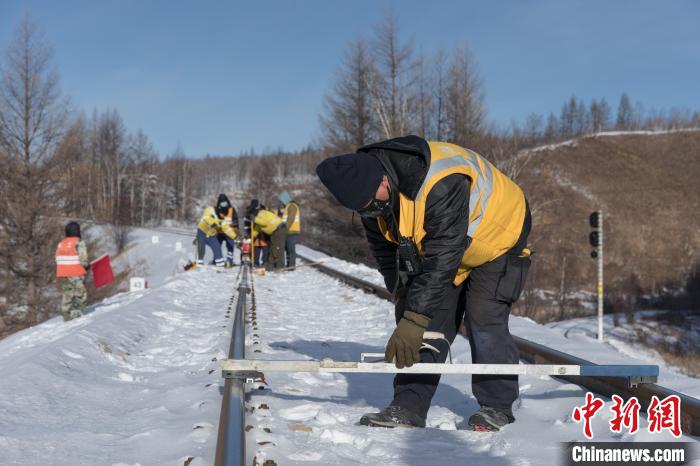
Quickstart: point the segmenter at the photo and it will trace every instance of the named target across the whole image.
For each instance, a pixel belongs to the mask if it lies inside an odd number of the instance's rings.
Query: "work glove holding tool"
[[[411,311],[405,311],[397,326],[387,344],[385,355],[385,362],[394,362],[397,368],[410,367],[415,363],[420,362],[420,356],[419,352],[421,348],[424,333],[430,321],[430,317]]]

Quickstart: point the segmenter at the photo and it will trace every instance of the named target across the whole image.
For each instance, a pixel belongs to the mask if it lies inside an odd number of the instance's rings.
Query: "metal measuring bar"
[[[633,383],[655,383],[659,373],[658,365],[580,365],[558,364],[474,364],[456,363],[452,364],[434,363],[420,363],[400,369],[392,363],[380,362],[364,362],[367,357],[383,356],[383,354],[372,353],[363,355],[360,362],[352,361],[336,361],[331,359],[317,360],[252,360],[232,359],[220,360],[223,378],[241,378],[250,380],[266,372],[316,372],[339,373],[402,373],[425,374],[459,374],[545,376],[599,376],[628,378]]]

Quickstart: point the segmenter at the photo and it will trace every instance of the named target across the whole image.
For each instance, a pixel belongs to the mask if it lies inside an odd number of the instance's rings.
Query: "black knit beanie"
[[[76,237],[80,238],[81,237],[80,226],[77,222],[69,222],[65,227],[65,236],[68,237]]]
[[[363,153],[354,153],[331,157],[321,162],[316,169],[317,174],[322,182],[338,201],[341,205],[353,210],[358,210],[364,207],[373,199],[385,173],[383,167],[377,158],[371,155]]]

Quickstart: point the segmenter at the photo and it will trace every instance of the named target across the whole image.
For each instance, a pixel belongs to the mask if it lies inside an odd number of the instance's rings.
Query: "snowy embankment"
[[[189,245],[187,237],[144,230],[135,232],[129,251],[136,263],[143,258],[150,267],[142,273],[153,287],[140,293],[123,293],[92,307],[85,317],[66,323],[57,318],[0,340],[0,463],[14,465],[181,465],[192,457],[191,466],[213,464],[223,381],[216,360],[224,357],[230,339],[230,321],[224,314],[235,289],[236,270],[218,270],[207,267],[183,274],[178,269],[189,253],[174,250],[176,242]],[[428,415],[428,429],[374,429],[356,425],[361,413],[383,408],[391,399],[391,375],[348,374],[266,374],[268,388],[249,393],[247,418],[248,464],[273,458],[278,465],[313,464],[351,465],[556,464],[560,441],[583,440],[582,427],[571,420],[572,407],[583,404],[584,391],[577,386],[545,378],[521,378],[521,396],[514,411],[518,421],[496,435],[466,431],[465,421],[477,408],[466,376],[445,376]],[[248,328],[247,351],[248,358],[357,360],[361,352],[381,352],[394,326],[392,304],[344,285],[308,266],[293,271],[254,277],[258,325],[257,337]],[[525,319],[512,318],[513,333],[598,362],[634,362],[613,347],[598,344],[581,335],[567,339],[560,330],[541,326]],[[644,420],[637,435],[611,434],[606,425],[611,416],[607,409],[593,420],[595,440],[673,440],[670,434],[647,434]],[[663,369],[660,383],[698,396],[697,381]],[[345,270],[371,280],[382,282],[372,269],[325,258]],[[454,362],[470,362],[467,341],[459,337],[453,348]],[[151,235],[159,236],[159,242],[153,245]]]
[[[0,465],[139,465],[181,464],[193,457],[191,465],[212,464],[221,402],[220,386],[221,380],[217,359],[223,358],[230,339],[230,320],[224,315],[235,288],[236,270],[224,271],[207,268],[175,275],[181,255],[174,245],[183,237],[142,230],[133,235],[129,251],[147,259],[151,267],[142,275],[160,286],[137,293],[122,293],[89,308],[86,316],[66,323],[58,317],[10,336],[0,342]],[[159,235],[159,243],[153,245],[151,235]]]

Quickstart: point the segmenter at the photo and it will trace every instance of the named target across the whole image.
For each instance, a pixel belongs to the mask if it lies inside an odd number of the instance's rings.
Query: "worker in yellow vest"
[[[214,266],[222,267],[226,264],[222,255],[221,242],[219,238],[219,234],[223,234],[231,240],[235,240],[238,235],[231,222],[226,221],[228,215],[232,215],[232,207],[227,198],[219,201],[215,207],[210,206],[206,208],[197,226],[196,242],[197,246],[197,265],[204,265],[205,245],[211,248],[214,258]]]
[[[266,265],[266,270],[278,270],[285,267],[284,258],[284,247],[287,231],[286,225],[276,213],[266,209],[264,205],[260,205],[260,208],[254,209],[253,224],[253,237],[255,238],[261,233],[268,235],[270,239],[269,259]]]
[[[75,222],[69,222],[65,228],[65,238],[58,244],[55,255],[56,267],[56,275],[62,298],[61,313],[65,322],[83,315],[87,300],[87,292],[85,284],[85,280],[89,266],[88,254],[86,244],[81,239],[80,225]]]
[[[220,231],[217,235],[217,239],[220,244],[225,244],[227,251],[225,265],[231,268],[234,264],[235,241],[239,234],[238,216],[236,210],[231,203],[226,195],[222,193],[218,195],[217,205],[225,212]],[[231,229],[237,234],[234,238],[223,232],[224,228]]]
[[[446,142],[429,142],[417,136],[405,136],[362,147],[355,153],[328,158],[318,165],[317,173],[323,183],[342,205],[360,213],[370,247],[388,288],[394,293],[397,325],[386,346],[385,359],[400,368],[417,363],[444,363],[462,321],[467,328],[473,363],[518,364],[519,352],[507,326],[512,304],[519,298],[530,266],[530,252],[526,246],[531,224],[530,212],[522,190],[485,158],[473,151]],[[394,398],[390,405],[379,413],[368,413],[359,420],[362,425],[390,427],[401,426],[424,427],[429,406],[440,379],[438,375],[397,374],[394,380]],[[473,375],[472,390],[481,407],[468,421],[474,430],[495,431],[514,421],[512,405],[518,395],[518,380],[516,376]]]
[[[286,267],[295,267],[296,263],[296,246],[301,229],[301,218],[299,206],[291,197],[288,192],[284,191],[278,198],[282,207],[282,220],[287,226],[287,234],[285,242],[286,262]]]

